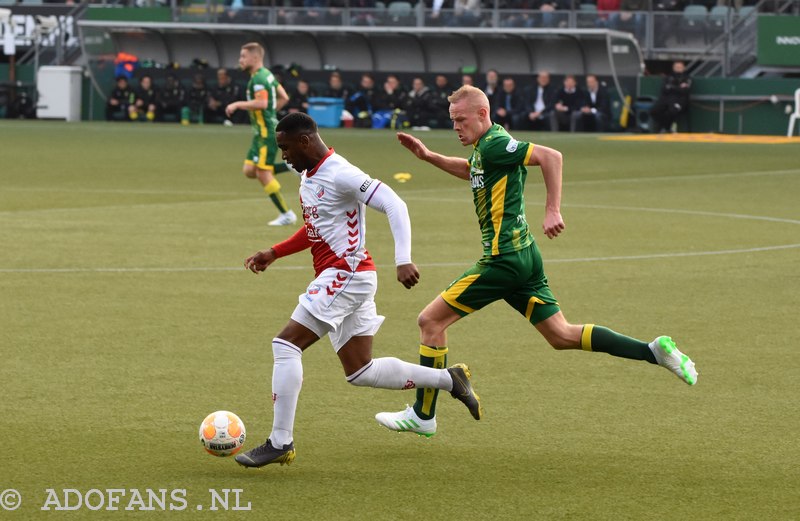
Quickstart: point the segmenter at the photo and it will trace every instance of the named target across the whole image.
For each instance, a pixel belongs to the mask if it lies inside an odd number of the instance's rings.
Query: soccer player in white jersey
[[[272,384],[273,428],[265,443],[234,458],[238,463],[247,467],[261,467],[271,463],[290,464],[294,458],[293,427],[297,402],[303,378],[302,352],[326,333],[341,362],[348,382],[357,386],[397,389],[430,388],[443,389],[464,403],[476,419],[480,417],[480,402],[471,385],[469,368],[460,363],[446,369],[424,367],[389,357],[372,359],[372,339],[385,318],[377,314],[374,300],[377,284],[375,266],[365,246],[366,205],[387,215],[395,243],[395,261],[398,281],[408,289],[417,284],[420,274],[411,259],[411,227],[406,205],[390,187],[372,178],[327,147],[320,137],[314,119],[303,113],[293,113],[282,119],[276,127],[276,139],[284,160],[301,174],[300,193],[304,224],[291,238],[246,258],[245,267],[256,273],[263,271],[279,258],[310,248],[316,276],[302,295],[288,323],[272,342],[274,360]],[[410,425],[399,427],[411,430],[420,426]]]

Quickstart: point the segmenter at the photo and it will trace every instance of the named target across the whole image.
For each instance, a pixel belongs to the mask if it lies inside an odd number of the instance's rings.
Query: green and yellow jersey
[[[249,110],[250,121],[255,135],[264,138],[273,135],[275,126],[277,125],[277,90],[279,83],[271,72],[267,69],[263,67],[255,72],[251,77],[248,83],[246,92],[248,101],[265,97],[268,103],[267,108],[262,110]]]
[[[526,166],[534,149],[533,143],[515,141],[502,126],[495,124],[478,140],[468,161],[475,208],[481,230],[484,255],[493,256],[521,250],[531,245],[534,241],[525,217],[524,187],[527,174]]]

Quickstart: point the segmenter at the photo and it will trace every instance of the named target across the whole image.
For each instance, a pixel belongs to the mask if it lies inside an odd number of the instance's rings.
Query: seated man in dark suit
[[[574,131],[574,125],[575,119],[572,117],[575,112],[579,111],[582,105],[583,97],[582,92],[578,90],[576,80],[573,75],[567,75],[563,81],[563,87],[557,92],[555,105],[553,113],[551,117],[551,131],[567,130]]]
[[[515,80],[509,77],[503,78],[502,89],[497,92],[496,97],[497,106],[493,115],[492,121],[503,126],[508,130],[514,130],[522,128],[522,121],[525,115],[525,106],[524,97],[516,88]]]
[[[583,92],[583,101],[580,110],[573,113],[573,118],[572,127],[576,132],[589,131],[602,132],[606,131],[611,117],[611,106],[610,97],[607,90],[601,85],[595,75],[591,74],[586,77],[586,84],[587,90]]]
[[[537,85],[531,90],[527,106],[527,112],[528,128],[532,130],[551,130],[551,115],[554,109],[556,94],[556,88],[551,84],[549,71],[540,71],[537,76]]]

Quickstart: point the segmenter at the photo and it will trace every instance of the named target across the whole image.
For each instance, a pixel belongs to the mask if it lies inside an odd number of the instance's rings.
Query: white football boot
[[[435,417],[429,420],[420,419],[411,406],[407,406],[406,410],[394,413],[384,412],[376,414],[375,419],[383,426],[391,430],[398,432],[412,432],[428,438],[432,437],[436,432],[436,421]]]
[[[692,360],[678,349],[674,341],[669,336],[659,336],[649,346],[655,357],[659,365],[664,367],[675,373],[678,377],[689,385],[695,385],[697,382],[698,373]]]
[[[277,218],[273,220],[268,223],[269,226],[284,226],[293,224],[298,220],[295,214],[291,209],[286,212],[280,214]]]

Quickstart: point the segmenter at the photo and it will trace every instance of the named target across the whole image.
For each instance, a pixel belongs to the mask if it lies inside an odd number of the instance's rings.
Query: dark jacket
[[[555,104],[558,91],[552,84],[548,84],[543,88],[542,97],[545,107],[541,114],[545,116],[552,112]],[[528,96],[527,107],[527,112],[534,112],[536,103],[539,93],[540,86],[537,82],[532,88]]]
[[[670,105],[680,105],[680,112],[684,111],[688,109],[691,84],[692,80],[687,73],[678,74],[672,73],[665,78],[660,97]]]
[[[607,118],[611,118],[611,103],[610,96],[607,90],[601,86],[600,86],[595,97],[595,101],[593,102],[589,91],[582,91],[583,95],[583,101],[580,107],[589,107],[595,109],[599,113],[603,114]]]
[[[562,87],[556,94],[554,105],[560,103],[566,106],[569,110],[570,113],[580,109],[582,107],[582,103],[584,99],[584,94],[581,89],[577,88],[572,92],[569,93]]]

